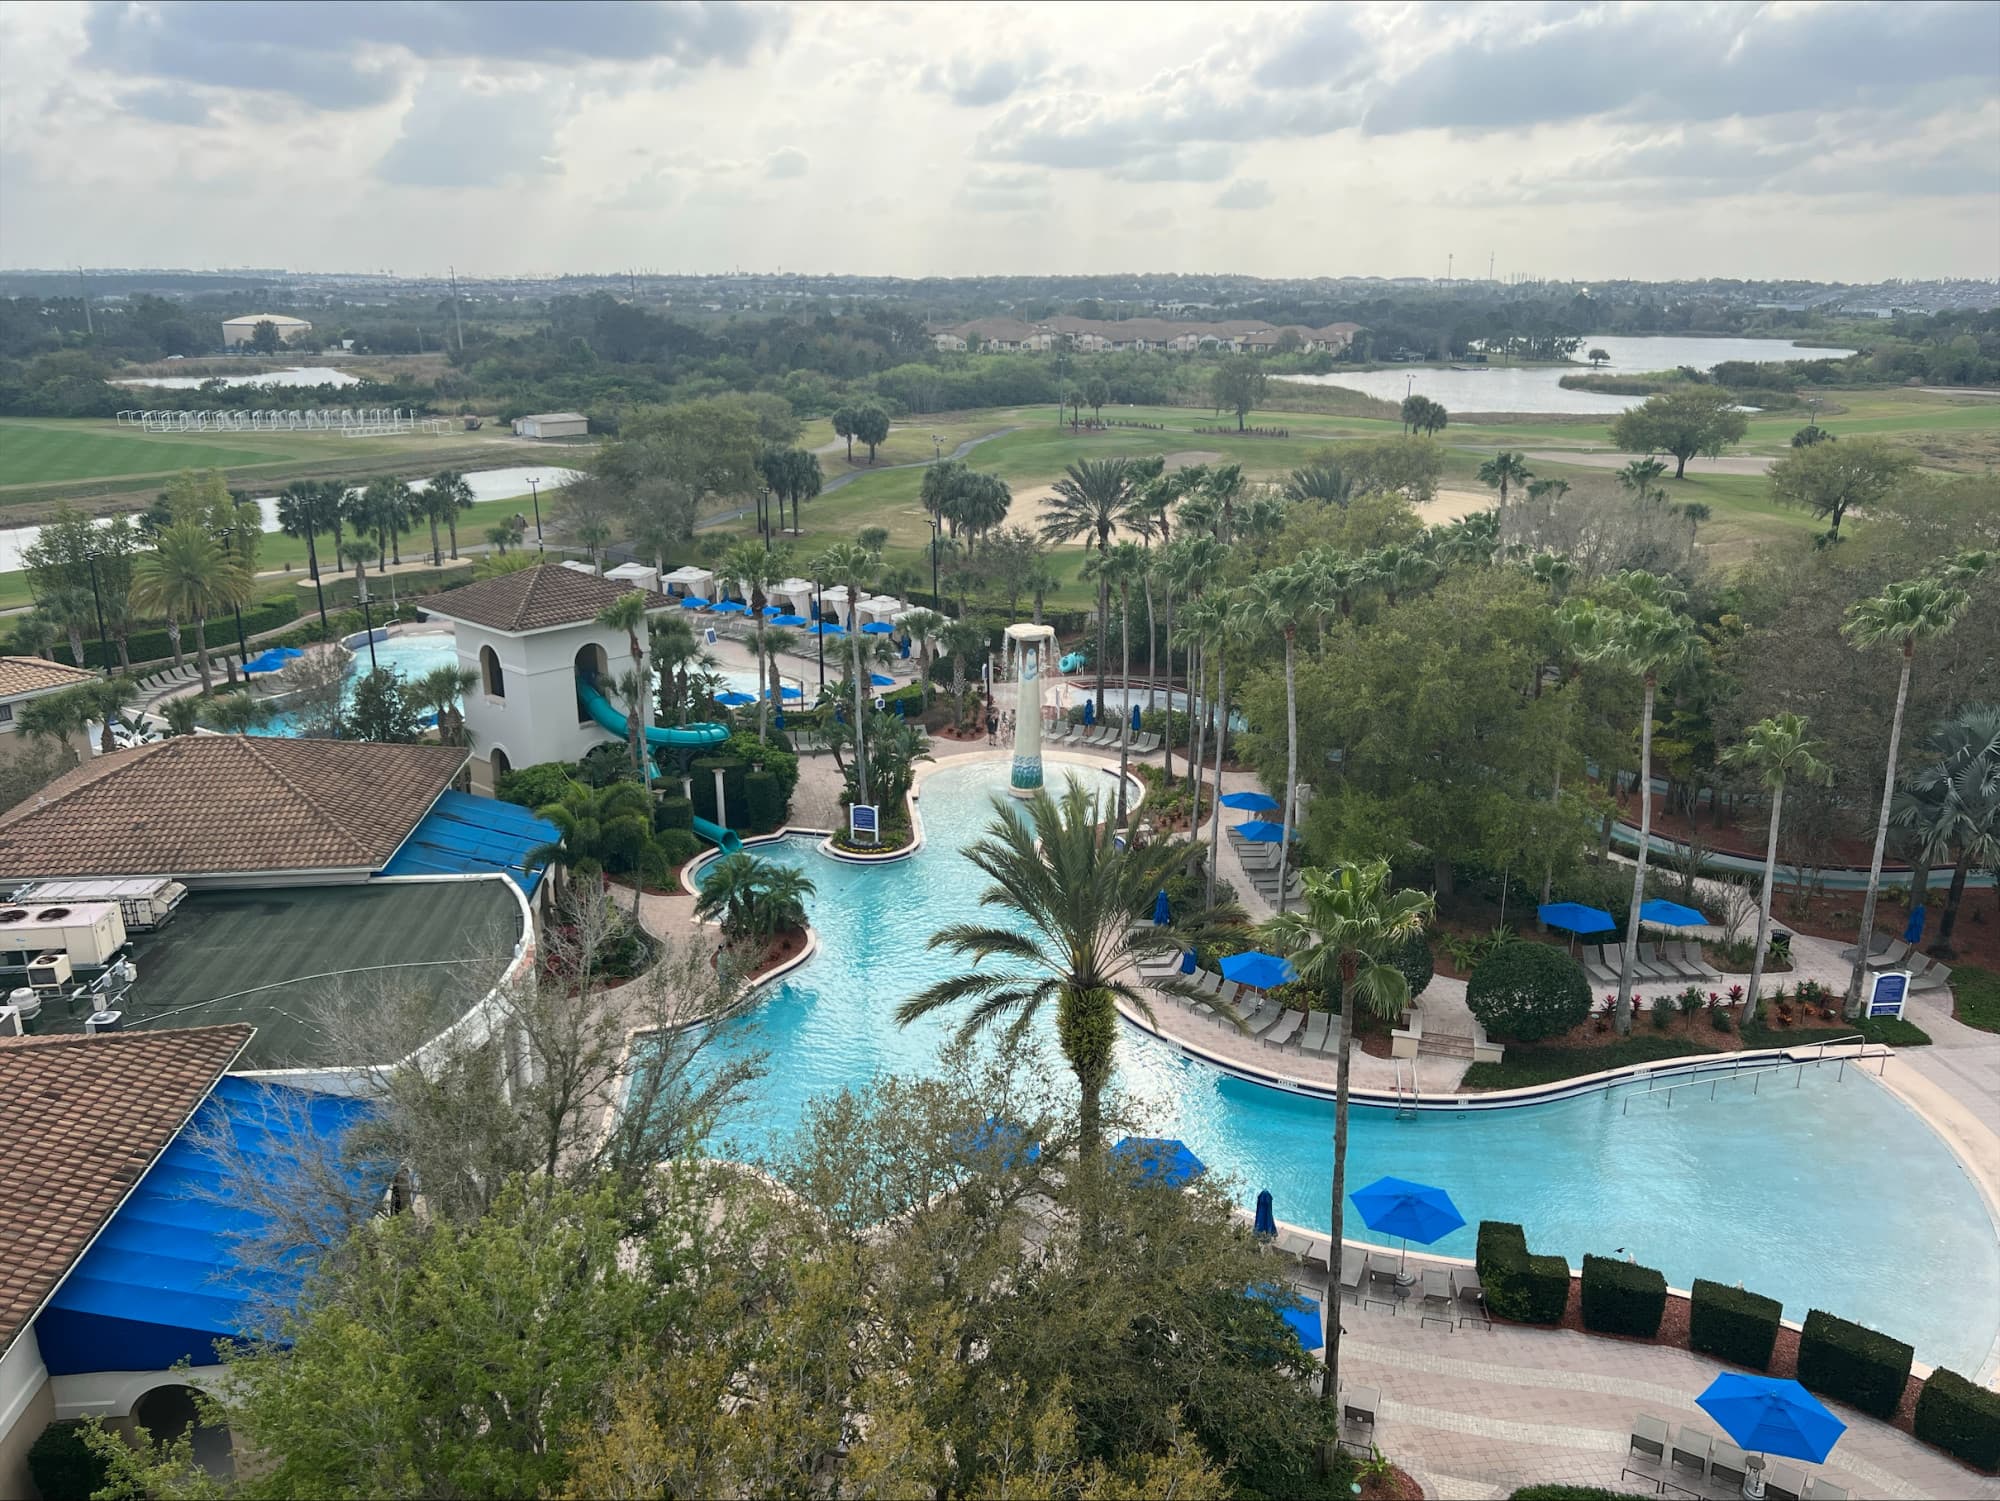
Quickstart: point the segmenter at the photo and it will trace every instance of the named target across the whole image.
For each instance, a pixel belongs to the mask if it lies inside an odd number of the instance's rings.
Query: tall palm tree
[[[1649,457],[1631,461],[1616,472],[1615,478],[1622,489],[1631,495],[1636,502],[1643,504],[1650,500],[1664,500],[1665,493],[1659,484],[1668,467],[1661,461]]]
[[[919,654],[922,708],[926,713],[930,705],[930,671],[938,638],[948,622],[946,617],[934,610],[916,609],[903,614],[899,622],[907,637],[915,644]]]
[[[640,635],[648,620],[645,592],[635,588],[620,594],[601,609],[596,618],[598,624],[626,632],[632,664],[631,673],[637,678],[636,708],[627,715],[627,740],[634,767],[642,783],[651,783],[650,770],[645,752],[643,731],[651,716],[647,709],[651,699],[651,671]]]
[[[1376,860],[1346,866],[1332,874],[1309,868],[1302,872],[1304,893],[1300,908],[1276,915],[1258,928],[1261,939],[1289,957],[1300,980],[1318,991],[1331,1008],[1337,994],[1340,1019],[1332,1174],[1330,1235],[1336,1257],[1343,1241],[1351,1062],[1357,1001],[1381,1017],[1395,1019],[1408,1003],[1408,983],[1390,960],[1396,949],[1422,930],[1435,911],[1433,898],[1417,890],[1392,890],[1388,862]],[[1330,1299],[1326,1319],[1321,1397],[1326,1404],[1337,1401],[1340,1328],[1338,1299]]]
[[[475,504],[474,492],[468,481],[458,471],[446,469],[431,477],[425,493],[428,513],[434,516],[441,514],[448,530],[451,558],[456,561],[459,555],[456,531],[456,523],[460,512],[470,510]]]
[[[397,477],[385,476],[371,480],[361,493],[359,507],[367,528],[376,535],[381,555],[400,567],[400,536],[410,523],[415,497],[406,482]],[[357,518],[357,528],[362,524]]]
[[[1190,724],[1189,775],[1196,788],[1197,803],[1194,809],[1194,827],[1199,825],[1199,766],[1197,700],[1205,684],[1205,660],[1200,633],[1175,632],[1173,614],[1176,594],[1192,604],[1201,597],[1211,581],[1218,577],[1228,555],[1226,547],[1209,535],[1185,533],[1167,549],[1166,570],[1169,579],[1167,624],[1170,676],[1173,647],[1177,640],[1183,641],[1189,663],[1187,709]],[[1167,726],[1165,776],[1167,786],[1172,787],[1172,717],[1170,712]]]
[[[766,654],[766,618],[763,612],[769,600],[769,590],[789,575],[790,553],[788,549],[772,550],[752,542],[736,544],[722,559],[719,568],[724,578],[732,580],[746,593],[755,635],[754,652],[760,664],[769,660]],[[759,693],[758,734],[760,740],[767,738],[771,700]]]
[[[329,628],[317,555],[316,540],[318,533],[338,527],[338,508],[342,487],[323,481],[297,481],[285,487],[278,497],[277,513],[281,531],[288,536],[305,540],[308,546],[309,574],[314,584],[322,628]]]
[[[1482,463],[1477,472],[1477,478],[1486,485],[1497,490],[1501,511],[1505,511],[1510,486],[1525,486],[1532,478],[1532,472],[1527,467],[1524,454],[1511,451],[1501,451],[1492,458]]]
[[[833,545],[820,554],[812,567],[817,578],[834,580],[847,587],[850,611],[856,611],[862,594],[864,581],[870,578],[879,566],[879,556],[851,542]],[[865,714],[867,679],[862,660],[862,638],[857,617],[854,627],[847,632],[851,658],[850,675],[853,689],[855,738],[856,786],[858,802],[869,804],[870,781],[866,749]]]
[[[1039,788],[1022,806],[1025,818],[997,796],[986,832],[964,855],[993,881],[981,902],[1014,920],[1009,924],[958,923],[943,928],[930,939],[931,948],[949,950],[966,962],[966,972],[938,981],[897,1007],[897,1021],[905,1026],[938,1010],[968,1008],[959,1036],[970,1037],[997,1023],[1022,1024],[1050,1003],[1055,1007],[1059,1046],[1079,1085],[1079,1159],[1094,1171],[1102,1156],[1102,1095],[1110,1080],[1117,1030],[1116,1002],[1122,1000],[1151,1017],[1147,995],[1135,981],[1137,961],[1166,953],[1180,941],[1170,928],[1141,921],[1151,910],[1157,893],[1189,857],[1185,843],[1165,839],[1144,845],[1121,843],[1099,824],[1091,795],[1071,777],[1059,797]]]
[[[88,589],[66,584],[43,588],[37,599],[37,605],[47,617],[58,623],[66,636],[73,664],[79,668],[85,665],[84,632],[93,615],[92,597]]]
[[[1382,591],[1386,604],[1393,610],[1399,601],[1429,586],[1437,577],[1437,568],[1430,559],[1413,549],[1392,544],[1376,551],[1365,560],[1367,573]]]
[[[762,647],[760,696],[765,706],[781,714],[783,706],[782,683],[779,667],[780,657],[796,650],[800,641],[799,635],[789,628],[773,627],[763,633]],[[763,738],[764,717],[760,714],[760,738]]]
[[[95,679],[72,690],[88,704],[90,717],[100,724],[99,747],[100,754],[110,754],[117,748],[113,732],[125,703],[136,693],[136,683],[129,675]]]
[[[939,649],[953,661],[953,679],[954,723],[964,723],[964,701],[967,685],[967,660],[974,654],[985,651],[988,645],[987,633],[972,621],[952,618],[943,628],[938,637]]]
[[[191,620],[195,626],[197,658],[204,697],[213,690],[205,629],[210,614],[242,605],[251,593],[252,579],[237,556],[195,521],[176,522],[158,533],[153,550],[135,561],[132,594],[136,605],[168,618],[170,635],[177,637],[179,620]]]
[[[1300,625],[1317,623],[1326,613],[1324,581],[1317,570],[1304,562],[1259,573],[1245,592],[1240,608],[1247,627],[1282,638],[1286,691],[1287,769],[1279,854],[1277,911],[1285,912],[1291,840],[1296,813],[1298,736],[1297,721],[1296,646]]]
[[[1940,957],[1953,957],[1951,942],[1972,866],[2000,867],[2000,706],[1988,704],[1963,707],[1952,718],[1938,724],[1924,742],[1926,762],[1908,778],[1904,789],[1897,794],[1893,822],[1917,832],[1925,879],[1912,883],[1920,894],[1928,887],[1928,869],[1943,860],[1952,860],[1952,872],[1945,908],[1930,952]]]
[[[1794,713],[1785,713],[1751,724],[1742,743],[1723,750],[1721,762],[1754,773],[1770,795],[1769,827],[1752,966],[1743,1019],[1746,1026],[1756,1019],[1768,937],[1784,795],[1789,782],[1826,784],[1832,781],[1832,771],[1822,759],[1824,743],[1808,738],[1806,718]]]
[[[366,564],[379,558],[380,550],[373,542],[362,536],[357,537],[341,544],[340,549],[343,560],[354,565],[358,601],[366,593]]]
[[[1126,541],[1116,544],[1108,553],[1090,561],[1089,568],[1108,575],[1108,581],[1119,590],[1121,615],[1122,667],[1125,706],[1120,713],[1120,760],[1116,823],[1121,828],[1126,824],[1133,696],[1130,687],[1131,647],[1130,631],[1131,587],[1135,579],[1143,579],[1149,563],[1145,549],[1137,542]]]
[[[1851,605],[1841,630],[1858,650],[1894,645],[1902,654],[1890,733],[1882,797],[1856,953],[1845,998],[1848,1015],[1858,1015],[1871,940],[1889,820],[1891,816],[1902,727],[1917,645],[1938,639],[1950,631],[1970,601],[1968,592],[1956,582],[1929,577],[1889,585],[1881,594]]]
[[[1070,466],[1054,486],[1052,496],[1045,508],[1041,532],[1043,541],[1057,545],[1093,535],[1100,560],[1108,554],[1111,535],[1131,502],[1130,468],[1126,458],[1084,460]],[[1101,721],[1105,712],[1105,687],[1108,652],[1109,577],[1098,577],[1098,635],[1096,657],[1096,714]]]
[[[1207,910],[1214,908],[1218,858],[1222,835],[1220,831],[1222,765],[1228,737],[1229,702],[1227,672],[1227,648],[1237,640],[1244,628],[1233,592],[1214,588],[1191,605],[1189,614],[1196,617],[1191,623],[1203,639],[1204,655],[1213,650],[1216,664],[1213,796],[1211,800],[1208,867],[1204,902]]]
[[[1700,654],[1700,637],[1691,621],[1663,606],[1640,601],[1628,611],[1606,613],[1602,634],[1586,646],[1591,659],[1604,660],[1640,677],[1643,684],[1639,783],[1640,827],[1631,900],[1621,964],[1616,1013],[1617,1030],[1622,1034],[1630,1030],[1633,984],[1650,841],[1652,793],[1651,762],[1654,705],[1659,681],[1689,667]]]

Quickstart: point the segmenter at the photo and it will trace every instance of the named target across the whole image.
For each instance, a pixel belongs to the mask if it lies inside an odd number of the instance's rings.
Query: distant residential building
[[[309,321],[284,315],[264,313],[243,316],[224,321],[221,326],[224,348],[236,348],[250,345],[254,339],[257,326],[268,322],[274,326],[281,345],[298,343],[311,333],[313,325]]]
[[[1107,321],[1060,315],[1033,323],[1011,318],[989,318],[929,329],[936,347],[943,350],[979,349],[1004,352],[1041,351],[1063,346],[1083,353],[1168,350],[1190,352],[1201,350],[1274,352],[1282,347],[1307,353],[1322,351],[1339,354],[1362,328],[1356,323],[1339,323],[1316,328],[1300,325],[1278,325],[1252,320],[1199,323],[1147,317]]]
[[[512,430],[518,436],[534,439],[547,439],[583,436],[588,434],[588,420],[583,414],[572,412],[560,412],[528,415],[515,419]]]

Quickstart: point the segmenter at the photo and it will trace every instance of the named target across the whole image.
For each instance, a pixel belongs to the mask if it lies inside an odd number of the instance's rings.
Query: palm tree
[[[570,871],[589,863],[601,868],[611,861],[622,859],[631,851],[642,849],[651,834],[652,798],[639,782],[617,781],[597,789],[573,784],[557,802],[535,810],[538,816],[556,825],[557,839],[530,852],[527,858],[530,867],[551,863]]]
[[[1499,516],[1503,523],[1506,518],[1509,484],[1525,486],[1532,478],[1532,472],[1527,468],[1524,455],[1510,451],[1502,451],[1479,466],[1476,477],[1483,483],[1498,490]]]
[[[60,627],[42,610],[34,609],[19,618],[14,629],[13,639],[16,650],[24,654],[52,660],[55,643],[61,634]]]
[[[1277,911],[1285,912],[1291,837],[1296,813],[1298,736],[1297,725],[1296,647],[1299,625],[1317,623],[1326,613],[1324,583],[1317,570],[1302,562],[1291,566],[1268,570],[1254,578],[1239,607],[1248,626],[1279,635],[1283,641],[1286,693],[1287,769],[1279,854]]]
[[[1108,575],[1107,583],[1115,583],[1120,597],[1124,695],[1125,705],[1120,714],[1120,763],[1116,823],[1121,829],[1127,821],[1127,802],[1133,697],[1130,688],[1131,645],[1130,636],[1131,586],[1134,578],[1144,578],[1148,565],[1147,552],[1137,542],[1124,541],[1090,562],[1089,568]]]
[[[89,706],[90,717],[100,723],[99,754],[111,754],[116,748],[113,731],[125,703],[135,694],[137,684],[128,675],[97,679],[73,689]]]
[[[1120,458],[1087,460],[1068,466],[1064,476],[1055,483],[1040,532],[1044,541],[1056,545],[1093,535],[1100,560],[1108,554],[1111,535],[1132,500],[1128,460]],[[1098,636],[1096,658],[1096,714],[1101,721],[1105,712],[1105,688],[1108,648],[1109,577],[1098,576]]]
[[[783,709],[782,686],[779,665],[780,657],[798,649],[800,638],[796,632],[788,628],[772,627],[763,634],[760,696],[765,706],[781,714]],[[760,711],[760,738],[763,738],[764,719]]]
[[[1352,493],[1352,482],[1332,463],[1319,463],[1292,471],[1284,483],[1285,497],[1295,502],[1308,502],[1343,507],[1349,504]]]
[[[399,478],[389,476],[372,479],[361,493],[356,524],[358,530],[365,520],[366,528],[376,534],[381,556],[400,566],[400,535],[408,527],[415,497],[407,484]]]
[[[1261,939],[1288,956],[1301,981],[1317,990],[1331,1008],[1337,991],[1340,1018],[1332,1174],[1330,1234],[1336,1257],[1343,1241],[1351,1060],[1357,1000],[1379,1016],[1394,1020],[1408,1003],[1408,983],[1389,960],[1396,949],[1422,930],[1435,911],[1434,899],[1418,890],[1391,890],[1389,863],[1376,860],[1346,866],[1332,874],[1309,868],[1302,872],[1304,892],[1301,908],[1274,916],[1258,928]],[[1340,1324],[1337,1299],[1328,1301],[1321,1399],[1329,1404],[1337,1401]]]
[[[1220,830],[1222,762],[1228,739],[1229,700],[1226,668],[1228,647],[1239,637],[1243,623],[1237,609],[1237,600],[1231,592],[1217,589],[1209,592],[1190,605],[1191,626],[1201,635],[1204,654],[1213,649],[1216,662],[1214,792],[1210,812],[1209,854],[1204,907],[1213,910],[1221,834]]]
[[[948,622],[939,634],[939,649],[953,660],[953,676],[954,723],[964,723],[964,703],[967,686],[967,658],[986,650],[988,643],[986,631],[969,620],[954,619]]]
[[[719,564],[722,576],[733,581],[746,592],[755,634],[754,652],[760,664],[771,661],[766,652],[766,618],[763,612],[769,600],[768,591],[789,574],[790,552],[785,549],[774,551],[750,541],[733,546]],[[759,693],[758,734],[760,740],[767,739],[770,708],[774,700]],[[777,687],[774,681],[771,686],[774,695]]]
[[[1651,457],[1632,461],[1617,471],[1615,477],[1620,487],[1633,496],[1635,502],[1643,504],[1650,500],[1663,500],[1665,493],[1658,483],[1666,473],[1666,464]]]
[[[455,528],[459,512],[469,510],[475,505],[475,497],[469,482],[457,471],[447,469],[432,477],[425,492],[426,510],[434,522],[440,514],[448,529],[451,558],[456,561],[459,555]]]
[[[1528,564],[1530,576],[1548,589],[1551,603],[1560,603],[1576,576],[1575,564],[1557,554],[1542,552],[1535,555]]]
[[[170,737],[190,736],[195,733],[202,701],[197,696],[187,695],[169,699],[160,706],[158,712],[166,722],[167,727],[166,734]]]
[[[602,608],[596,618],[598,624],[626,632],[632,664],[631,674],[636,680],[632,702],[638,706],[627,713],[627,740],[634,767],[642,783],[651,782],[645,753],[643,728],[651,720],[646,708],[651,698],[651,673],[639,633],[647,624],[647,605],[645,592],[635,588],[619,595]]]
[[[1880,594],[1850,606],[1842,630],[1852,645],[1861,650],[1893,644],[1902,653],[1887,755],[1884,784],[1856,953],[1845,998],[1848,1015],[1858,1014],[1871,938],[1892,803],[1904,713],[1917,643],[1935,640],[1949,632],[1970,601],[1967,591],[1955,582],[1935,577],[1892,584]]]
[[[366,596],[366,564],[380,557],[380,549],[365,537],[358,536],[353,540],[340,544],[343,561],[350,562],[354,566],[358,599]]]
[[[1171,929],[1142,921],[1168,878],[1180,870],[1190,854],[1185,843],[1165,839],[1142,845],[1120,843],[1099,825],[1091,794],[1071,777],[1059,797],[1039,788],[1022,806],[1025,818],[997,796],[985,834],[964,855],[993,881],[980,900],[1016,920],[1010,925],[955,923],[932,935],[930,947],[949,950],[965,961],[965,972],[936,982],[898,1006],[896,1017],[903,1026],[943,1009],[968,1008],[959,1036],[970,1037],[997,1023],[1024,1024],[1049,1003],[1056,1007],[1058,1044],[1079,1085],[1079,1159],[1094,1172],[1102,1155],[1101,1103],[1112,1069],[1119,999],[1151,1017],[1146,991],[1136,983],[1136,963],[1177,946]]]
[[[1387,604],[1392,610],[1400,599],[1431,585],[1437,577],[1437,568],[1431,560],[1413,549],[1393,544],[1379,549],[1365,559],[1366,573],[1382,591]]]
[[[1191,602],[1197,600],[1226,557],[1224,546],[1208,536],[1185,534],[1166,548],[1164,572],[1167,580],[1166,623],[1170,680],[1172,676],[1172,657],[1177,635],[1174,629],[1174,607],[1177,594]],[[1197,722],[1195,716],[1196,698],[1203,681],[1199,638],[1188,644],[1189,671],[1187,704],[1191,730],[1189,776],[1198,785],[1199,779],[1193,740]],[[1173,719],[1170,694],[1165,740],[1164,777],[1168,788],[1175,784],[1171,758]],[[1193,811],[1198,825],[1199,806]]]
[[[170,636],[177,639],[180,619],[192,619],[196,634],[197,661],[205,696],[212,692],[212,677],[205,635],[206,620],[214,612],[240,606],[249,596],[253,582],[238,557],[195,521],[176,522],[158,533],[153,550],[137,558],[134,568],[132,596],[138,606],[167,618]]]
[[[1912,882],[1915,892],[1927,890],[1929,869],[1944,858],[1953,862],[1945,909],[1931,952],[1944,959],[1954,956],[1951,941],[1963,899],[1967,877],[1973,864],[2000,867],[2000,707],[1974,704],[1936,726],[1925,742],[1926,763],[1908,778],[1905,789],[1897,794],[1893,822],[1918,832],[1923,879]]]
[[[879,556],[855,543],[840,543],[828,548],[813,562],[816,577],[835,579],[846,586],[850,612],[857,611],[865,579],[871,577],[880,562]],[[868,683],[862,660],[862,636],[857,618],[848,632],[854,705],[856,784],[858,802],[866,806],[869,802],[869,781],[865,731],[866,721],[864,709]]]
[[[1665,607],[1641,601],[1631,611],[1605,613],[1603,633],[1584,648],[1590,660],[1605,660],[1639,676],[1643,686],[1639,782],[1640,825],[1631,901],[1621,964],[1616,1013],[1617,1030],[1622,1034],[1629,1032],[1640,919],[1649,854],[1652,798],[1651,763],[1654,704],[1659,678],[1676,674],[1697,660],[1701,640],[1692,622]]]
[[[466,728],[462,707],[462,697],[479,683],[478,672],[448,663],[432,669],[408,685],[408,696],[426,709],[435,713],[441,743],[448,746],[469,746],[471,742]]]
[[[1808,737],[1806,718],[1794,713],[1785,713],[1759,721],[1748,728],[1745,741],[1722,752],[1721,762],[1756,774],[1770,795],[1769,829],[1751,973],[1742,1021],[1745,1027],[1755,1021],[1768,939],[1784,792],[1790,780],[1826,785],[1832,781],[1832,770],[1820,759],[1825,745]]]
[[[92,596],[87,589],[64,584],[43,588],[37,599],[37,606],[45,616],[58,624],[66,636],[73,664],[78,667],[85,666],[84,630],[92,618]]]
[[[200,717],[210,725],[227,733],[234,733],[247,737],[251,730],[269,722],[273,711],[268,702],[256,699],[248,690],[235,690],[214,697],[201,707]]]
[[[930,672],[935,647],[939,636],[948,623],[947,618],[934,610],[916,609],[903,614],[899,623],[909,639],[916,644],[919,654],[921,674],[921,700],[923,709],[926,713],[930,705]]]
[[[343,490],[339,485],[321,481],[298,481],[287,486],[278,497],[277,512],[281,530],[285,535],[306,540],[308,547],[309,574],[314,584],[322,628],[329,630],[316,546],[318,532],[337,529],[339,500]]]
[[[32,740],[49,742],[60,747],[70,768],[82,764],[75,742],[86,732],[90,716],[90,705],[82,696],[72,691],[42,695],[17,705],[16,720],[20,733]]]

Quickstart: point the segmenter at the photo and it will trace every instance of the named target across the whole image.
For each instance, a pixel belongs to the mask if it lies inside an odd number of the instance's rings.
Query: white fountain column
[[[1010,778],[1010,792],[1019,797],[1027,797],[1044,787],[1044,777],[1041,752],[1041,682],[1044,669],[1054,662],[1055,632],[1047,625],[1017,624],[1008,627],[1004,635],[1014,648],[1017,671],[1017,705],[1015,723],[1015,739]]]

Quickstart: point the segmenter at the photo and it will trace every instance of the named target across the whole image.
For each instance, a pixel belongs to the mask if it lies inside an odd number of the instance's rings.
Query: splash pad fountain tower
[[[1045,785],[1041,751],[1042,715],[1042,679],[1044,672],[1053,670],[1056,659],[1056,638],[1052,627],[1024,622],[1009,626],[1005,632],[1008,651],[1016,668],[1017,698],[1010,790],[1014,796],[1026,798]]]

